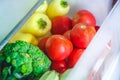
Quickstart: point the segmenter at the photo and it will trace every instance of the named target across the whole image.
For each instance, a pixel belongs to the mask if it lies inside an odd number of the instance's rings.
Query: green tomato
[[[50,4],[49,3],[48,8],[46,12],[49,18],[52,19],[57,16],[61,16],[65,15],[69,12],[70,8],[70,6],[66,0],[52,0]]]
[[[47,9],[48,5],[48,4],[46,0],[44,0],[42,4],[39,6],[35,12],[45,13]]]

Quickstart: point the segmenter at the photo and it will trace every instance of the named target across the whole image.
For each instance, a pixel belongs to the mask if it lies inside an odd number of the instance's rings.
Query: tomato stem
[[[46,26],[47,24],[41,17],[38,21],[39,28],[40,28],[44,29]]]
[[[86,26],[84,25],[81,26],[82,29],[86,29]]]
[[[67,1],[63,0],[61,0],[61,6],[65,8],[69,6],[68,5]]]

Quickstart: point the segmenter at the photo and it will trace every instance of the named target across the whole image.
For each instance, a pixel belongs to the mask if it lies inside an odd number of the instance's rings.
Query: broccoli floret
[[[1,54],[3,55],[0,55],[0,65],[2,65],[1,68],[1,73],[0,75],[5,78],[2,80],[8,80],[8,78],[19,79],[24,78],[28,76],[29,76],[32,72],[34,76],[40,76],[47,70],[48,70],[51,64],[51,61],[50,60],[38,47],[26,42],[22,41],[17,41],[14,43],[9,43],[2,49]],[[13,78],[14,77],[16,78]]]

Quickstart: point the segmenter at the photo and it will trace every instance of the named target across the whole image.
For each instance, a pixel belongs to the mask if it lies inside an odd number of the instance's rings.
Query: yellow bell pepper
[[[50,4],[48,6],[46,13],[50,19],[52,19],[57,16],[60,16],[65,15],[69,12],[70,8],[70,6],[66,0],[52,0]]]
[[[27,19],[29,20],[22,26],[21,31],[23,32],[30,33],[38,37],[44,36],[45,35],[50,31],[51,27],[51,21],[48,17],[48,16],[42,13],[35,13],[29,18],[31,19]]]
[[[39,6],[35,12],[45,13],[47,9],[48,5],[48,4],[46,0],[44,0],[42,4]]]
[[[20,32],[18,32],[10,39],[9,43],[16,42],[18,40],[20,40],[28,42],[34,45],[38,45],[38,39],[34,36],[31,34],[27,33],[23,33],[19,31]]]

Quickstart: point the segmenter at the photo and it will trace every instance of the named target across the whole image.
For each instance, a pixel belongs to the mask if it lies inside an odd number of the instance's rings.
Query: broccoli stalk
[[[0,55],[0,64],[3,66],[0,66],[1,72],[0,76],[5,78],[1,80],[8,80],[8,78],[13,78],[13,80],[15,80],[15,78],[17,79],[21,79],[27,77],[32,73],[35,76],[40,76],[47,70],[48,70],[51,64],[51,62],[49,58],[36,46],[32,45],[29,43],[22,41],[17,41],[14,43],[9,43],[2,49],[1,54],[3,55]]]

